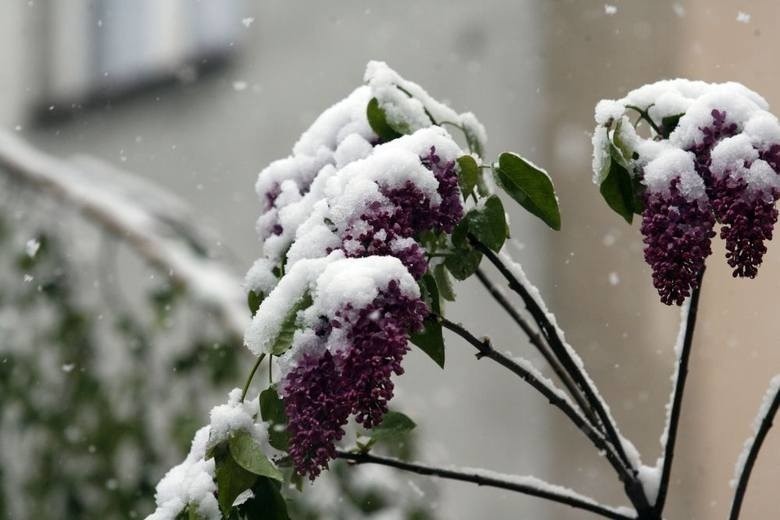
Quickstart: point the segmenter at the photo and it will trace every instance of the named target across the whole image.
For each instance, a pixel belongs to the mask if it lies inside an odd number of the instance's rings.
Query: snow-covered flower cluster
[[[476,143],[484,143],[484,130],[471,114],[458,114],[434,100],[416,84],[406,81],[381,62],[370,62],[365,75],[366,84],[323,113],[295,144],[291,157],[273,162],[259,174],[256,188],[263,210],[256,224],[264,252],[247,274],[247,287],[262,300],[244,340],[253,353],[279,355],[280,375],[279,391],[288,419],[289,453],[298,473],[314,479],[335,455],[335,447],[350,416],[367,429],[380,424],[393,394],[392,375],[400,375],[409,335],[420,330],[429,310],[422,298],[418,282],[429,269],[423,235],[447,236],[464,215],[456,160],[465,153],[439,122],[456,124]],[[386,132],[370,121],[372,106],[382,114]]]
[[[665,304],[681,304],[698,282],[706,257],[710,255],[715,223],[720,224],[720,237],[725,241],[727,261],[735,276],[752,278],[756,276],[778,215],[775,205],[780,193],[780,125],[761,96],[737,83],[714,84],[679,79],[658,82],[636,89],[620,100],[603,100],[596,106],[594,139],[594,180],[611,206],[630,220],[632,213],[641,213],[646,259],[653,271],[653,282]],[[644,137],[639,132],[644,123],[650,128]]]
[[[280,388],[289,422],[290,454],[298,472],[314,478],[335,454],[334,443],[340,439],[349,415],[353,414],[357,422],[370,429],[381,421],[393,392],[392,374],[402,374],[401,360],[407,351],[407,335],[419,329],[429,310],[421,300],[419,286],[402,262],[392,256],[372,256],[358,259],[345,257],[342,251],[335,251],[324,259],[302,260],[295,264],[260,307],[246,336],[247,345],[255,352],[272,352],[278,328],[284,324],[278,318],[289,314],[288,304],[311,297],[311,305],[300,312],[292,347],[280,359],[282,370]]]

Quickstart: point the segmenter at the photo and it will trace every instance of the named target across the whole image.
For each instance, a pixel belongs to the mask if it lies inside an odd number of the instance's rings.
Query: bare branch
[[[773,424],[774,419],[780,406],[780,376],[776,376],[771,382],[755,421],[755,436],[744,443],[746,450],[737,462],[737,483],[729,517],[730,520],[738,519],[751,474],[763,443]]]
[[[541,498],[570,506],[575,508],[589,511],[606,518],[622,520],[632,520],[636,516],[630,516],[621,510],[600,504],[591,498],[584,496],[565,488],[545,482],[534,477],[505,475],[480,469],[465,468],[457,469],[447,469],[368,454],[337,451],[336,457],[357,464],[372,463],[391,467],[423,475],[440,477],[446,479],[472,483],[481,486],[500,488]]]

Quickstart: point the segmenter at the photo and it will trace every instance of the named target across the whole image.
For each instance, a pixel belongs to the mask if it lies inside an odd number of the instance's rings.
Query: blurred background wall
[[[287,155],[295,139],[322,110],[358,86],[368,59],[381,59],[457,109],[474,111],[489,130],[488,157],[510,148],[547,167],[559,189],[564,221],[563,231],[556,235],[510,204],[515,243],[510,246],[549,297],[569,340],[584,358],[627,435],[634,439],[647,464],[655,461],[668,392],[678,312],[658,303],[643,261],[638,226],[628,227],[604,205],[590,179],[590,137],[593,105],[602,97],[619,97],[643,83],[667,77],[741,81],[780,107],[773,53],[779,38],[772,32],[780,10],[774,2],[712,2],[704,1],[614,2],[614,15],[599,1],[367,2],[233,2],[169,0],[128,3],[117,0],[35,0],[0,3],[0,123],[57,156],[87,152],[162,184],[190,202],[218,233],[214,247],[231,253],[237,272],[243,272],[258,252],[253,226],[259,208],[252,188],[256,174],[269,161]],[[732,494],[727,482],[767,382],[780,365],[772,294],[780,283],[780,256],[771,247],[757,281],[732,280],[717,248],[708,271],[670,499],[669,518],[723,518]],[[621,488],[605,464],[571,428],[523,384],[473,358],[468,347],[450,338],[447,370],[442,372],[415,352],[407,362],[408,374],[398,381],[405,410],[421,422],[424,459],[432,462],[479,466],[557,481],[615,504],[623,503]],[[500,492],[442,483],[441,518],[581,518],[567,509]],[[449,312],[513,353],[535,359],[525,342],[489,304],[476,283],[459,286],[460,301]],[[766,518],[778,512],[770,491],[780,475],[780,434],[769,438],[745,505],[744,518]],[[737,21],[738,11],[751,15],[747,23]]]

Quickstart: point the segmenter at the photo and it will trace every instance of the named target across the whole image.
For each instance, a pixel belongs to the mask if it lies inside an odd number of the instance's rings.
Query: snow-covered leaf
[[[249,432],[241,431],[232,436],[229,440],[229,450],[230,454],[237,464],[246,470],[258,476],[262,476],[281,481],[283,478],[281,473],[268,459],[263,452],[261,447],[258,442]]]
[[[296,327],[297,318],[300,311],[304,310],[312,305],[313,301],[310,293],[306,292],[288,312],[280,328],[278,335],[272,344],[271,351],[272,355],[280,355],[289,349],[292,343]]]
[[[366,113],[369,124],[373,130],[382,141],[389,141],[397,138],[402,135],[392,127],[388,122],[384,111],[376,98],[372,98],[368,103]]]

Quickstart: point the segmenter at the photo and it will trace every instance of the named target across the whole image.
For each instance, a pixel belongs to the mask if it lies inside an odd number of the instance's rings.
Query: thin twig
[[[257,370],[265,357],[265,353],[261,353],[258,357],[252,369],[245,382],[242,393],[241,398],[241,402],[243,402],[248,392],[251,383]],[[271,369],[269,363],[269,374]]]
[[[741,472],[739,476],[729,517],[729,520],[737,520],[739,516],[741,508],[752,471],[762,445],[767,435],[773,424],[774,419],[780,406],[780,386],[777,387],[770,405],[761,419],[759,428],[752,442]]]
[[[495,349],[487,339],[479,339],[461,325],[450,321],[445,318],[439,318],[443,327],[455,333],[468,342],[478,350],[478,357],[490,359],[508,369],[529,384],[546,398],[554,406],[561,410],[577,428],[583,432],[599,451],[604,453],[607,459],[616,471],[621,481],[625,486],[634,485],[636,481],[634,475],[624,466],[611,445],[607,442],[602,433],[586,420],[565,396],[562,392],[541,379],[520,364]]]
[[[368,454],[337,451],[336,457],[357,464],[369,463],[382,465],[427,476],[434,476],[446,479],[472,483],[481,486],[492,487],[509,490],[545,499],[567,505],[579,509],[586,510],[606,518],[622,520],[630,520],[634,518],[610,507],[599,504],[594,500],[557,486],[551,485],[534,478],[528,478],[527,482],[522,482],[517,478],[513,481],[511,477],[475,469],[466,469],[458,470],[441,468]]]
[[[682,401],[686,382],[696,320],[704,269],[698,276],[696,285],[691,294],[686,321],[684,337],[679,356],[675,383],[663,457],[661,461],[661,474],[658,495],[654,505],[654,511],[659,515],[663,512],[668,489],[681,410]]]
[[[632,470],[636,471],[626,454],[612,418],[606,411],[605,407],[592,385],[593,383],[585,377],[581,368],[574,361],[559,335],[557,330],[539,304],[529,291],[493,251],[476,239],[473,235],[468,235],[472,245],[484,255],[495,266],[508,282],[511,289],[515,291],[522,299],[532,317],[539,326],[542,333],[554,353],[580,388],[600,419],[606,434],[614,446],[624,465]]]
[[[566,388],[571,396],[576,400],[577,404],[587,417],[590,423],[597,427],[599,423],[591,407],[580,390],[558,360],[552,353],[541,337],[519,313],[499,289],[495,286],[481,269],[477,269],[476,274],[478,279],[493,297],[523,331],[531,343],[544,358],[548,364],[553,370],[558,378]]]

